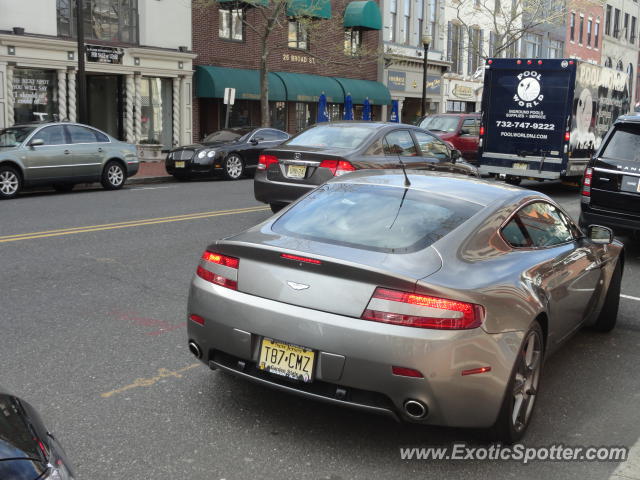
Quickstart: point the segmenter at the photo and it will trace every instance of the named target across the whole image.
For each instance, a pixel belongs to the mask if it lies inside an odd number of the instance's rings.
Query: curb
[[[158,176],[138,177],[134,176],[127,179],[127,184],[142,184],[163,183],[175,181],[174,177],[165,175],[166,176]]]

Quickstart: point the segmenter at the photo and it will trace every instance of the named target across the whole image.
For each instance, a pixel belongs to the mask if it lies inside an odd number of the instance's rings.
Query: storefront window
[[[138,0],[84,0],[84,34],[87,39],[110,41],[115,41],[134,44],[138,42]],[[58,35],[72,37],[76,35],[76,0],[57,0],[57,13]]]
[[[13,84],[13,89],[14,107],[15,115],[14,120],[16,124],[32,121],[36,121],[53,120],[57,119],[58,110],[57,91],[57,79],[56,72],[52,70],[45,70],[16,68],[14,71]]]
[[[329,121],[337,121],[341,120],[341,105],[339,104],[332,103],[327,105],[327,112],[329,117]]]
[[[245,100],[236,100],[234,104],[231,108],[229,119],[229,127],[242,127],[253,126],[251,113],[253,101]],[[222,112],[222,118],[220,124],[223,128],[225,124],[225,115],[227,106],[222,104],[221,114]]]
[[[142,101],[141,118],[141,143],[160,144],[167,148],[171,148],[172,144],[173,119],[172,104],[172,80],[165,78],[152,78],[146,77],[142,79],[141,90]]]
[[[270,122],[272,127],[283,131],[287,131],[286,118],[286,102],[270,102]]]
[[[316,123],[317,103],[305,103],[299,102],[295,104],[296,106],[296,132],[300,131],[307,127]]]

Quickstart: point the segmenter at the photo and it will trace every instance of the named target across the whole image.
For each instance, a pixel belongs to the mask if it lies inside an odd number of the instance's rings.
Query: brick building
[[[601,56],[603,37],[603,16],[604,12],[602,3],[592,0],[574,0],[567,5],[567,24],[565,44],[565,56],[597,64],[601,64]]]
[[[322,92],[327,96],[329,117],[333,120],[341,119],[345,94],[351,93],[355,107],[355,119],[359,117],[365,96],[373,105],[374,118],[380,119],[382,105],[389,103],[390,99],[387,88],[379,82],[379,59],[381,19],[378,6],[374,1],[316,0],[311,15],[307,12],[304,20],[296,20],[293,5],[305,4],[305,0],[289,3],[288,11],[282,13],[279,26],[274,29],[269,40],[269,93],[271,126],[291,132],[296,132],[315,122],[318,98]],[[240,3],[219,1],[205,6],[198,6],[194,1],[193,22],[193,51],[199,56],[193,61],[196,67],[193,112],[195,140],[224,126],[225,110],[222,100],[225,87],[236,87],[236,99],[230,117],[230,126],[260,125],[259,67],[261,47],[259,36],[264,20],[259,8]],[[242,24],[241,15],[250,26]]]

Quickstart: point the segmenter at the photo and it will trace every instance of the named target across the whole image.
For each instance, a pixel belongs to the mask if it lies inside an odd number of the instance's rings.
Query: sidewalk
[[[166,172],[164,159],[160,160],[141,160],[138,173],[134,176],[127,179],[127,184],[134,184],[155,183],[172,181],[173,177]]]

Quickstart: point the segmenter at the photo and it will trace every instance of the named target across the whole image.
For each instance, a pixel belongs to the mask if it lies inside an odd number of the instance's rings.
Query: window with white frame
[[[463,40],[463,28],[461,25],[449,22],[448,27],[448,59],[451,63],[451,72],[461,74],[463,73],[462,66],[462,54],[464,49]]]
[[[483,34],[482,30],[476,27],[471,27],[468,31],[468,66],[467,70],[469,75],[473,75],[479,67],[482,56],[483,42]]]
[[[411,11],[411,0],[403,0],[403,27],[402,32],[403,36],[401,42],[408,45],[410,42],[410,31],[411,19],[410,15]]]
[[[432,37],[432,41],[431,48],[436,49],[438,45],[437,42],[437,24],[438,18],[437,14],[438,10],[438,0],[429,0],[428,23],[429,21],[429,32]]]
[[[395,31],[396,33],[397,10],[397,0],[390,0],[390,22],[388,34],[388,40],[395,43],[396,38]]]
[[[538,58],[541,53],[542,39],[541,35],[530,33],[526,33],[523,38],[524,46],[524,56],[528,58]]]
[[[308,50],[309,46],[308,37],[308,33],[307,28],[305,24],[297,20],[289,20],[288,31],[288,47],[297,49]]]
[[[361,53],[362,36],[362,32],[361,30],[349,28],[345,30],[344,51],[345,54],[351,56],[357,56]]]
[[[592,32],[592,26],[593,22],[592,19],[589,19],[587,23],[587,46],[589,47],[591,46]]]
[[[549,40],[548,54],[548,58],[563,58],[563,52],[564,42],[556,40]]]
[[[242,9],[227,9],[221,8],[219,11],[219,37],[223,39],[241,41],[243,40],[243,17],[244,13]]]
[[[597,49],[599,45],[600,26],[600,22],[598,21],[597,20],[594,26],[594,41],[593,48]]]
[[[418,26],[417,33],[418,31],[417,40],[417,45],[420,46],[422,45],[422,36],[428,33],[424,31],[424,21],[423,23],[424,15],[424,0],[419,0],[417,3],[417,14]]]

